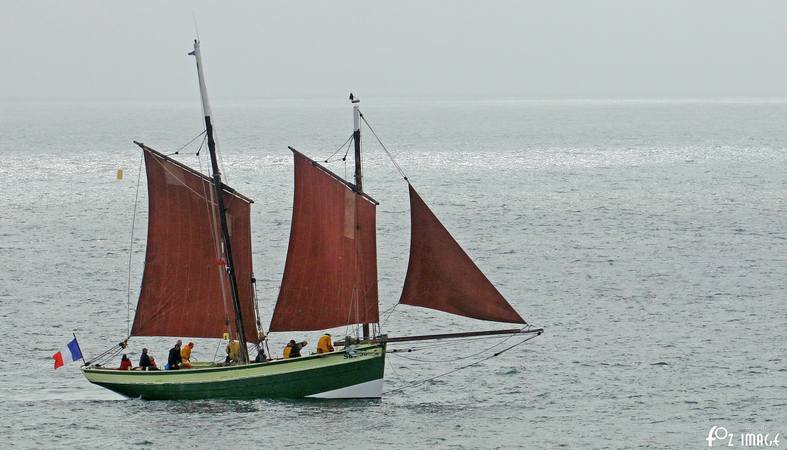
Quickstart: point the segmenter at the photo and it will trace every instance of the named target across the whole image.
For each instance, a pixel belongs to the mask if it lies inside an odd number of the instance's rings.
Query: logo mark
[[[718,440],[722,441],[728,438],[729,434],[726,428],[722,427],[712,426],[708,433],[708,437],[706,438],[709,448],[713,446],[714,441]]]
[[[713,447],[715,441],[720,441],[718,445],[730,447],[779,447],[780,443],[780,433],[776,433],[772,437],[770,433],[761,433],[747,432],[737,433],[738,438],[734,439],[735,433],[730,432],[724,427],[712,426],[709,431],[706,440],[708,443],[708,447]]]

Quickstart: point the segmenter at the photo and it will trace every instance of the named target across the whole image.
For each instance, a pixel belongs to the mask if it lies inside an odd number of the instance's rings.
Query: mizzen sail
[[[212,179],[145,146],[141,145],[144,153],[149,195],[149,214],[147,246],[142,286],[131,332],[132,336],[167,336],[221,338],[226,331],[236,335],[235,319],[220,232]],[[223,193],[230,234],[235,268],[247,342],[257,341],[252,281],[252,258],[250,228],[250,200],[226,187]]]
[[[482,320],[513,323],[526,323],[505,299],[463,250],[420,197],[410,184],[409,189],[411,209],[411,241],[409,263],[400,303],[434,309],[454,314]]]
[[[295,191],[290,240],[282,284],[270,326],[270,331],[320,330],[350,324],[379,322],[376,253],[376,203],[365,195],[356,193],[345,181],[292,148],[295,162]]]

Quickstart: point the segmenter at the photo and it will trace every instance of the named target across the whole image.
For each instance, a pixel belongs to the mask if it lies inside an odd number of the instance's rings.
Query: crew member
[[[118,370],[131,370],[132,366],[131,360],[130,360],[126,354],[123,354],[121,359],[120,366]]]
[[[318,354],[325,353],[333,352],[334,348],[331,341],[331,335],[328,333],[324,333],[319,339],[317,344],[317,348],[316,350]]]
[[[297,343],[291,339],[284,349],[283,356],[286,359],[300,357],[301,355],[300,350],[306,346],[308,342],[304,341]]]
[[[182,362],[181,351],[182,341],[178,340],[173,348],[169,350],[168,359],[168,363],[166,369],[171,370],[179,370]]]
[[[255,358],[254,362],[257,363],[263,362],[267,361],[267,357],[262,346],[259,346],[257,355]]]
[[[143,347],[139,362],[139,368],[142,370],[156,370],[156,367],[152,357],[148,353],[148,349]]]
[[[236,363],[239,361],[240,344],[238,340],[231,340],[227,345],[225,349],[227,356],[225,359],[225,364]]]
[[[195,343],[190,342],[181,349],[181,367],[186,368],[191,368],[192,366],[190,362],[190,356]]]

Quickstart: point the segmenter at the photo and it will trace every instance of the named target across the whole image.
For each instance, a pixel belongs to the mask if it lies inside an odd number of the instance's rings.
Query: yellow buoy
[[[118,180],[122,180],[123,178],[123,170],[122,168],[118,168],[116,174],[116,179]]]

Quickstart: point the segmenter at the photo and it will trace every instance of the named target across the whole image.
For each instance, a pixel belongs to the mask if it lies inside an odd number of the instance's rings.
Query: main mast
[[[356,190],[359,194],[363,193],[362,180],[361,140],[360,129],[360,121],[359,100],[351,93],[349,98],[353,106],[353,142],[354,140],[355,182]],[[369,323],[362,323],[363,340],[369,339],[370,335]]]
[[[220,221],[222,238],[226,259],[226,267],[231,289],[232,301],[236,319],[241,363],[248,363],[249,359],[247,347],[237,283],[233,262],[230,237],[223,197],[223,184],[216,154],[216,145],[211,117],[211,111],[208,98],[200,51],[199,40],[194,40],[194,50],[189,54],[195,56],[198,74],[199,85],[204,116],[209,153],[211,159],[213,184]]]

